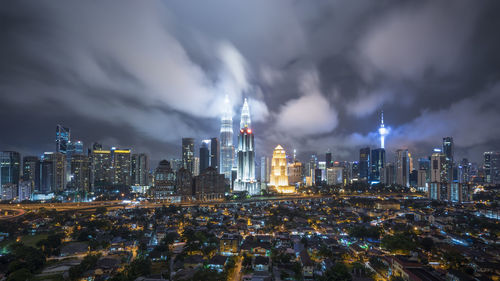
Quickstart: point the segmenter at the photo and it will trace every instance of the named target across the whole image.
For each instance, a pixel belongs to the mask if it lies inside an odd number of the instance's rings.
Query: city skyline
[[[226,3],[193,11],[189,4],[154,2],[141,5],[127,1],[118,9],[111,4],[98,6],[86,3],[65,3],[57,5],[42,1],[28,7],[22,1],[9,8],[0,8],[7,17],[1,32],[6,39],[1,53],[2,59],[0,91],[2,97],[0,125],[6,133],[0,137],[0,146],[4,150],[20,151],[25,155],[39,155],[52,149],[52,129],[55,123],[66,126],[86,144],[96,142],[134,148],[154,156],[153,162],[178,156],[178,140],[185,136],[203,140],[217,135],[222,104],[226,95],[231,99],[233,112],[248,98],[254,121],[254,129],[261,136],[256,140],[257,158],[270,155],[278,143],[296,151],[301,158],[328,150],[342,159],[355,159],[360,147],[376,147],[379,111],[384,110],[386,125],[392,130],[386,141],[388,154],[405,147],[417,155],[426,155],[443,136],[455,136],[456,154],[479,163],[483,151],[500,149],[498,131],[490,129],[500,117],[498,111],[499,89],[496,80],[499,42],[494,35],[498,20],[493,14],[499,4],[493,1],[485,1],[478,4],[463,2],[449,4],[426,2],[393,3],[389,5],[367,2],[356,4],[325,3],[318,6],[286,2],[271,4],[256,2],[240,4]],[[217,19],[227,16],[238,18],[230,30]],[[258,13],[262,24],[273,28],[263,28],[253,20]],[[80,11],[81,21],[73,21],[73,11]],[[274,51],[281,42],[288,42],[281,52]],[[21,24],[16,19],[31,17],[32,21]],[[277,18],[269,11],[279,10],[283,13]],[[129,44],[133,38],[140,38],[141,44]],[[232,30],[248,30],[243,37]],[[115,34],[114,40],[107,40],[107,33]],[[321,11],[328,11],[333,14],[329,18]],[[112,10],[115,17],[105,16]],[[260,48],[250,48],[252,42]],[[150,33],[140,32],[145,27]]]

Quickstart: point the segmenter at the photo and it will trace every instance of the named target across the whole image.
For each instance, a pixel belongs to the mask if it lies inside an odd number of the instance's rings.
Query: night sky
[[[27,156],[55,150],[55,127],[58,123],[71,128],[73,139],[81,139],[86,146],[97,140],[106,146],[131,147],[137,152],[149,153],[154,163],[162,158],[180,158],[181,137],[195,137],[198,145],[202,139],[219,136],[221,106],[226,93],[233,103],[235,129],[239,123],[239,112],[244,96],[249,99],[257,146],[257,156],[271,156],[272,150],[279,142],[290,154],[295,147],[303,161],[315,152],[322,155],[330,148],[336,160],[356,160],[361,146],[378,147],[377,131],[380,110],[384,110],[386,124],[391,130],[385,149],[390,152],[407,147],[416,158],[430,154],[433,147],[439,147],[444,136],[454,136],[457,158],[465,157],[480,163],[483,151],[500,149],[500,1],[233,1],[4,1],[0,8],[0,150],[16,150]]]

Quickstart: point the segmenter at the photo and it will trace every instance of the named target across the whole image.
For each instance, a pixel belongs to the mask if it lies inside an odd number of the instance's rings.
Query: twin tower
[[[223,114],[221,120],[221,129],[220,134],[221,144],[221,173],[225,175],[226,179],[232,180],[232,176],[233,166],[236,166],[236,179],[234,179],[233,188],[233,192],[242,192],[246,191],[250,195],[260,195],[260,188],[255,177],[255,156],[254,135],[251,126],[250,109],[246,98],[241,111],[240,124],[240,128],[238,138],[238,143],[235,162],[235,154],[233,142],[233,130],[232,107],[226,95]]]

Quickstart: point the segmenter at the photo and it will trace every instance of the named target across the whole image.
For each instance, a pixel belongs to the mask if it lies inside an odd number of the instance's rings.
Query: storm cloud
[[[152,154],[154,162],[163,158],[180,157],[180,141],[182,137],[204,138],[218,136],[223,99],[227,94],[233,105],[235,127],[244,96],[249,99],[258,149],[257,156],[269,155],[278,142],[289,150],[296,149],[304,160],[312,153],[322,154],[327,150],[333,151],[335,160],[355,160],[360,146],[378,146],[376,131],[380,111],[384,110],[386,123],[392,130],[386,141],[389,152],[406,146],[418,156],[427,155],[432,147],[439,146],[442,136],[454,136],[458,154],[480,162],[481,150],[500,150],[500,131],[494,128],[500,117],[500,39],[498,35],[500,4],[495,1],[321,1],[307,2],[285,1],[195,1],[106,1],[16,1],[0,7],[0,127],[0,150],[18,150],[25,154],[39,154],[54,149],[54,126],[59,123],[71,128],[73,137],[89,145],[96,140],[110,146],[124,146]]]

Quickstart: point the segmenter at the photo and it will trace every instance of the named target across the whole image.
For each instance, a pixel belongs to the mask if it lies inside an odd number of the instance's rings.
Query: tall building
[[[220,154],[219,150],[220,150],[219,144],[219,140],[216,138],[211,138],[210,141],[210,167],[216,169],[217,173],[220,173]]]
[[[198,157],[194,157],[193,160],[193,167],[194,171],[193,172],[193,176],[198,176],[200,173],[200,158]]]
[[[434,149],[434,152],[431,156],[431,171],[429,187],[429,198],[433,200],[447,200],[448,196],[447,191],[448,193],[448,174],[446,166],[447,161],[445,156],[440,149]]]
[[[326,168],[329,168],[333,166],[332,155],[332,153],[331,152],[327,152],[325,155],[325,158]]]
[[[181,200],[184,201],[191,201],[193,200],[194,192],[194,188],[193,177],[190,171],[184,168],[181,168],[177,171],[176,176],[176,182],[175,186],[176,188],[177,194],[180,194],[182,198]]]
[[[27,156],[23,157],[23,175],[22,177],[24,181],[32,183],[31,184],[32,189],[35,185],[35,182],[37,178],[37,173],[39,173],[39,158],[36,156]]]
[[[400,149],[396,151],[396,166],[395,164],[396,172],[396,184],[407,187],[409,187],[409,183],[410,169],[409,161],[408,150],[406,150]]]
[[[200,147],[199,152],[199,160],[200,158],[199,165],[199,171],[202,172],[210,166],[210,153],[209,148],[210,140],[203,140]]]
[[[148,157],[145,153],[141,153],[139,154],[133,154],[131,158],[131,184],[134,185],[143,186],[147,186],[149,183],[149,164]]]
[[[454,156],[453,158],[454,150],[454,145],[453,138],[451,137],[444,137],[443,140],[443,144],[442,153],[444,154],[445,158],[444,169],[446,169],[447,182],[452,182],[453,180],[453,172]]]
[[[58,124],[56,127],[56,152],[64,154],[66,154],[68,150],[68,145],[70,141],[70,129]]]
[[[359,169],[359,179],[362,180],[366,181],[369,179],[370,165],[370,149],[371,148],[368,147],[360,149],[359,161],[358,165]]]
[[[42,158],[42,162],[49,162],[48,166],[51,166],[52,170],[51,172],[47,171],[47,175],[51,174],[53,178],[51,182],[52,184],[50,192],[59,192],[64,190],[66,186],[66,168],[67,168],[65,155],[60,152],[45,152]]]
[[[356,181],[360,180],[359,179],[359,162],[357,161],[355,161],[351,163],[350,176],[351,180]]]
[[[328,185],[339,185],[343,184],[344,176],[344,167],[337,165],[338,166],[333,166],[329,168],[327,168],[326,173],[326,181]]]
[[[51,159],[47,159],[42,157],[39,167],[40,168],[39,177],[36,181],[36,184],[35,191],[42,194],[47,194],[55,192],[54,179],[55,181],[54,172],[54,168],[55,164]]]
[[[131,149],[117,149],[113,147],[111,150],[113,162],[112,161],[113,181],[113,185],[124,186],[131,186]]]
[[[237,167],[237,179],[234,184],[234,191],[245,191],[252,195],[260,194],[260,188],[257,184],[255,176],[255,158],[254,135],[251,128],[250,112],[247,100],[245,98],[241,113],[240,130],[238,138]]]
[[[270,186],[275,190],[280,193],[295,193],[295,187],[289,185],[288,180],[288,173],[287,164],[286,153],[284,149],[281,145],[277,145],[273,152],[273,156],[271,161]]]
[[[380,143],[380,148],[385,149],[385,137],[387,136],[388,132],[387,128],[385,128],[384,121],[383,110],[381,113],[380,125],[378,130],[379,132],[381,144]]]
[[[114,181],[112,171],[113,173],[113,160],[112,155],[110,150],[102,150],[102,146],[95,146],[91,153],[92,169],[92,174],[91,180],[92,186],[92,190],[101,189],[108,187],[112,185]]]
[[[225,191],[225,179],[224,175],[218,173],[215,168],[210,167],[201,172],[202,173],[194,178],[194,196],[197,201],[209,201],[220,200],[224,199]]]
[[[74,190],[86,192],[90,191],[90,160],[87,155],[79,154],[74,154],[71,156],[70,175],[70,182],[67,184]]]
[[[224,111],[221,118],[220,141],[220,173],[224,174],[225,178],[231,181],[232,167],[233,167],[235,151],[233,144],[233,132],[232,107],[230,103],[229,99],[226,95],[224,106]]]
[[[303,183],[303,174],[304,172],[302,163],[298,161],[294,161],[293,163],[289,164],[288,169],[288,181],[290,185],[295,185],[295,186],[304,184]]]
[[[381,182],[381,172],[385,165],[385,149],[381,148],[377,149],[375,149],[371,151],[371,162],[370,181],[373,183],[377,183]]]
[[[269,183],[271,170],[271,159],[268,157],[263,156],[261,159],[260,170],[261,168],[260,175],[260,179],[261,183]]]
[[[167,160],[163,160],[159,162],[159,166],[155,169],[153,179],[154,177],[154,184],[152,190],[152,194],[155,199],[161,200],[166,198],[175,194],[175,173],[172,169],[170,164]]]
[[[496,152],[489,151],[491,152],[484,152],[483,156],[484,160],[483,167],[485,175],[485,182],[491,184],[500,184],[500,151],[494,151]]]
[[[182,138],[182,157],[183,167],[187,169],[192,173],[194,173],[194,139],[192,138]]]
[[[20,178],[21,164],[20,153],[13,151],[2,151],[0,154],[0,195],[1,197],[4,191],[3,189],[10,185],[12,189],[14,186],[17,193],[17,187]]]
[[[386,163],[384,168],[383,169],[384,172],[382,173],[384,177],[383,181],[382,182],[387,185],[392,185],[396,183],[396,171],[394,163]]]

